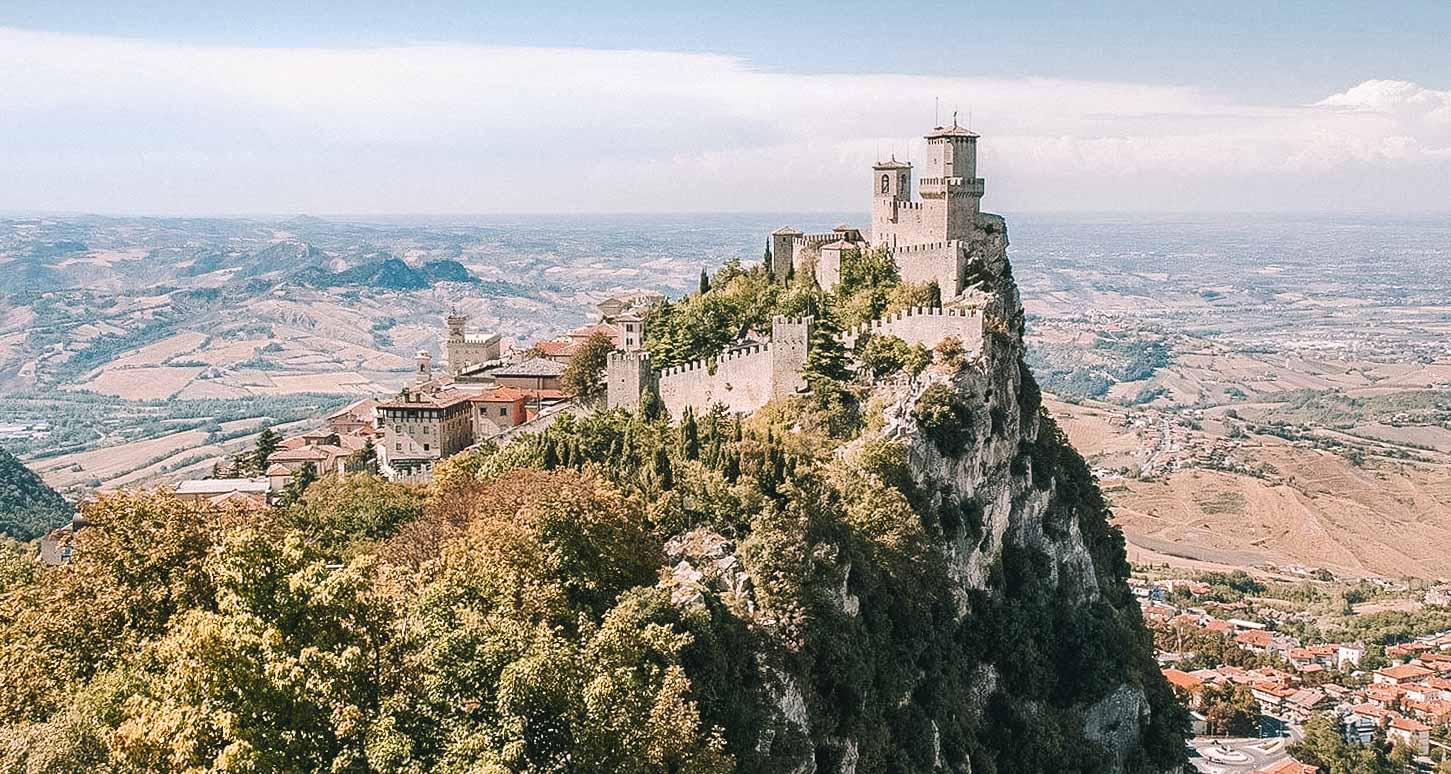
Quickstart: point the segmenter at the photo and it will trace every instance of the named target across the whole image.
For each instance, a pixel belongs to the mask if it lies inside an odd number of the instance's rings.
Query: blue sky
[[[0,128],[11,141],[0,162],[13,184],[0,191],[0,209],[178,212],[420,212],[861,209],[858,176],[878,150],[908,156],[931,119],[933,98],[972,114],[983,139],[984,172],[999,209],[1350,209],[1443,210],[1451,192],[1451,3],[1234,2],[1080,3],[630,3],[308,2],[10,2],[0,5]]]

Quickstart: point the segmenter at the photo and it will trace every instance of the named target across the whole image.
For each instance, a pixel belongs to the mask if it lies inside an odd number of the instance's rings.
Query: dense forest
[[[6,450],[0,448],[0,535],[19,541],[29,541],[71,521],[72,507],[56,492],[48,486],[33,472]]]
[[[852,359],[828,333],[840,321],[930,289],[903,286],[891,272],[863,272],[833,293],[733,266],[657,317],[652,346],[680,358],[709,348],[695,339],[724,325],[744,330],[792,305],[822,321],[807,360],[808,391],[742,419],[718,410],[669,418],[648,394],[637,412],[597,410],[560,419],[544,431],[445,459],[427,487],[404,486],[364,474],[322,478],[286,507],[264,511],[208,508],[160,494],[111,493],[90,506],[70,564],[40,569],[14,551],[0,558],[0,771],[675,772],[1169,772],[1183,765],[1183,717],[1152,661],[1152,644],[1127,589],[1123,545],[1086,466],[1040,409],[1038,391],[1014,347],[993,368],[1018,386],[990,407],[976,390],[961,347],[948,342],[933,352],[880,340]],[[986,447],[1006,449],[1012,462],[991,473],[1043,508],[1043,519],[1013,527],[1038,539],[994,534],[1007,512],[923,476],[914,451],[883,428],[892,409],[878,386],[886,378],[927,387],[898,403],[939,463],[953,465]],[[995,555],[980,581],[965,582],[954,554],[991,545]],[[1132,705],[1125,728],[1103,706]],[[1017,416],[1036,431],[1013,437]]]

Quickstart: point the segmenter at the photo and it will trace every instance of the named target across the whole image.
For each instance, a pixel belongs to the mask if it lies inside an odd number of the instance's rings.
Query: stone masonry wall
[[[713,373],[704,360],[664,370],[660,373],[657,384],[660,398],[671,415],[678,418],[687,405],[700,412],[719,402],[733,413],[749,413],[765,405],[773,396],[772,344],[754,346],[723,355],[716,361]]]
[[[919,344],[931,349],[947,337],[958,337],[968,355],[981,351],[983,339],[983,314],[977,309],[952,309],[916,307],[853,328],[843,334],[841,340],[848,349],[852,349],[864,334],[897,336],[912,345]]]

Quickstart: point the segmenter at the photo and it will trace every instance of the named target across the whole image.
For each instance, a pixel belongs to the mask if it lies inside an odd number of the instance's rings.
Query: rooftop
[[[1421,666],[1410,664],[1385,668],[1377,670],[1377,674],[1396,680],[1412,680],[1435,675],[1433,671]]]
[[[493,376],[541,377],[558,377],[564,373],[566,366],[551,360],[536,357],[511,365],[497,369],[492,372]]]
[[[531,396],[526,391],[506,386],[499,386],[476,395],[470,399],[476,402],[514,402],[526,399]]]
[[[955,123],[950,127],[936,127],[924,137],[930,139],[949,137],[978,138],[979,135],[965,128],[959,126]]]
[[[409,393],[397,399],[379,404],[379,409],[433,409],[448,408],[469,400],[475,393],[459,390],[452,389],[431,393]]]
[[[176,486],[174,491],[179,495],[216,495],[231,492],[252,492],[265,494],[270,491],[270,483],[266,477],[260,478],[234,479],[194,479],[181,481]]]

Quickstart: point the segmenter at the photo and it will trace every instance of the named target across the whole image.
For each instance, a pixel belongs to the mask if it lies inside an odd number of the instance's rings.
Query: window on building
[[[430,444],[426,443],[423,444],[423,449],[425,452],[430,450]]]
[[[502,417],[503,416],[507,416],[507,407],[500,407],[498,410],[498,415]]]

